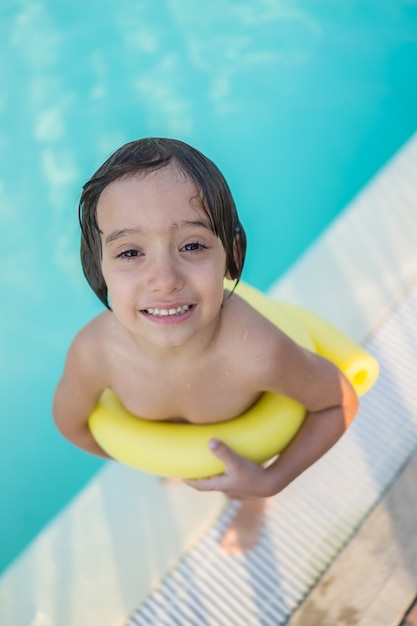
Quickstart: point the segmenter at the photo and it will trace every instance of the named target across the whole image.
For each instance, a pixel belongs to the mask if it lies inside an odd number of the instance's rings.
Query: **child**
[[[195,423],[221,422],[242,414],[266,391],[292,396],[309,411],[301,430],[283,453],[265,469],[239,456],[219,440],[210,441],[211,452],[226,464],[225,474],[205,480],[185,481],[199,490],[218,490],[241,501],[237,516],[221,541],[224,549],[232,553],[252,548],[257,543],[266,499],[279,492],[320,457],[340,438],[355,416],[358,404],[355,392],[341,372],[330,362],[301,348],[235,294],[223,290],[224,277],[239,281],[245,257],[246,239],[228,186],[218,168],[198,151],[184,143],[170,139],[151,138],[128,143],[115,152],[84,186],[80,204],[82,266],[88,282],[107,309],[85,326],[75,338],[69,350],[64,372],[56,391],[53,410],[57,427],[66,438],[93,455],[107,456],[93,438],[86,423],[104,388],[111,388],[131,412],[146,419],[184,421]]]

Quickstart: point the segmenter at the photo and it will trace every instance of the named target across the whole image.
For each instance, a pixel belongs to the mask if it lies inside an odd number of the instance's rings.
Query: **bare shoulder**
[[[290,340],[277,326],[272,323],[237,294],[234,294],[225,301],[226,323],[225,334],[227,343],[233,341],[234,347],[243,359],[246,355],[245,368],[250,374],[258,377],[264,371],[270,371],[272,366],[276,372],[282,362]]]
[[[82,389],[88,389],[95,399],[104,388],[108,386],[109,378],[108,366],[109,360],[108,355],[110,350],[108,338],[111,334],[112,322],[112,314],[108,312],[103,312],[88,323],[77,333],[69,347],[66,357],[63,375],[60,382],[61,391],[65,387],[71,394],[75,388],[78,392]]]
[[[103,390],[108,384],[109,377],[106,354],[108,350],[106,343],[106,330],[111,323],[111,313],[104,312],[92,320],[77,333],[70,346],[67,353],[63,373],[59,381],[54,395],[53,410],[56,422],[61,431],[67,433],[68,425],[72,427],[74,423],[84,423]]]
[[[78,367],[85,367],[89,368],[97,362],[102,362],[107,350],[107,342],[108,332],[111,327],[111,313],[104,312],[94,318],[78,331],[69,348],[67,355],[67,364],[76,363]]]
[[[233,296],[230,300],[228,327],[234,340],[235,352],[240,360],[244,374],[257,384],[260,391],[269,391],[282,394],[295,399],[312,411],[320,409],[340,403],[342,395],[351,395],[350,386],[343,375],[333,363],[302,347],[239,297]]]
[[[269,339],[274,336],[278,342],[284,335],[277,326],[264,317],[261,313],[239,295],[233,294],[225,300],[225,309],[228,309],[228,314],[230,317],[229,323],[240,332],[244,331],[247,338],[253,338],[257,340],[263,336]]]

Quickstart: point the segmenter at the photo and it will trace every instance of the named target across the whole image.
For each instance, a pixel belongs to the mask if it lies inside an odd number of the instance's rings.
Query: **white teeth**
[[[146,310],[148,314],[156,316],[168,316],[172,315],[181,314],[189,310],[190,309],[190,305],[184,305],[176,308],[166,309],[151,308]]]

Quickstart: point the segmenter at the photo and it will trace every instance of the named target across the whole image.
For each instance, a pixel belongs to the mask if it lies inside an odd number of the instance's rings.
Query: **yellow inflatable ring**
[[[89,427],[98,444],[112,457],[136,469],[161,476],[184,478],[200,478],[222,473],[225,466],[208,450],[208,441],[213,438],[221,439],[238,453],[257,463],[263,463],[282,451],[295,436],[302,424],[305,416],[305,409],[292,399],[271,393],[265,393],[256,404],[243,415],[226,422],[201,425],[143,420],[128,412],[111,390],[105,390],[89,418]],[[302,346],[331,360],[343,371],[359,395],[365,393],[374,383],[378,375],[378,365],[373,357],[335,328],[315,315],[300,308],[275,302],[248,285],[239,283],[237,292],[266,317]]]

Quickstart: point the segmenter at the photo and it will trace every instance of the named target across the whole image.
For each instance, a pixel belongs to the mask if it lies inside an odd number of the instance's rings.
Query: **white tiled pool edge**
[[[221,508],[224,499],[216,494],[196,494],[179,485],[163,486],[153,477],[141,475],[115,464],[109,464],[44,532],[0,580],[0,622],[12,626],[119,626],[146,594],[150,588],[203,529],[209,525]],[[415,136],[355,200],[332,226],[272,290],[277,297],[304,305],[328,318],[359,341],[365,337],[417,272],[417,139]]]
[[[214,522],[224,502],[220,494],[198,494],[179,484],[163,485],[158,478],[140,473],[116,463],[109,463],[44,530],[26,551],[13,563],[0,580],[0,624],[10,626],[115,626],[124,624],[126,617],[147,594],[151,586],[163,577],[185,549]]]

